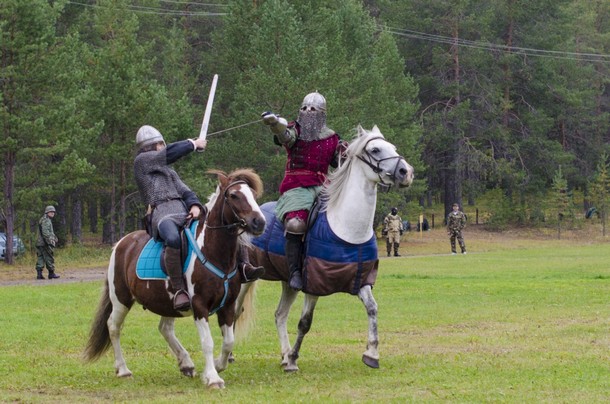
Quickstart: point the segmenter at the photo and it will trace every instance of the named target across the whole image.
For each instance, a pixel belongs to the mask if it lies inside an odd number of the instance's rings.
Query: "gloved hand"
[[[205,139],[196,138],[194,139],[188,139],[193,145],[195,149],[196,150],[200,152],[204,151],[207,146],[207,140]]]
[[[270,111],[266,111],[261,114],[261,118],[262,117],[264,123],[267,125],[272,125],[278,122],[278,118],[277,115],[276,115]]]
[[[269,111],[261,113],[263,121],[266,125],[269,125],[272,132],[277,135],[281,135],[286,131],[287,127],[287,122],[285,118],[280,117]]]
[[[402,237],[403,234],[403,230],[400,230],[399,232]]]

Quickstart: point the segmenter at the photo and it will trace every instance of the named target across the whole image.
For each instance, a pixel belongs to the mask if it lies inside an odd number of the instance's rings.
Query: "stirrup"
[[[173,298],[173,306],[175,310],[180,311],[186,311],[190,310],[191,307],[190,298],[188,294],[185,290],[181,289],[180,288],[175,294]],[[184,299],[185,299],[187,300],[185,302]]]

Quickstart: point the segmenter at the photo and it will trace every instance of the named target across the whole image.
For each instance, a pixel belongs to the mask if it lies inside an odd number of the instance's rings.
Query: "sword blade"
[[[215,74],[212,83],[205,111],[199,138],[204,139],[206,138],[210,119],[212,107],[214,99],[218,78],[218,74]]]

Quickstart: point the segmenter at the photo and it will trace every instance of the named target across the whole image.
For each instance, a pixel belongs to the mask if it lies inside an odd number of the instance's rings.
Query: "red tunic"
[[[327,138],[320,140],[310,141],[306,142],[300,139],[295,142],[292,147],[286,147],[288,156],[285,171],[285,176],[280,186],[280,194],[295,188],[302,187],[320,186],[324,183],[329,167],[335,158],[335,156],[339,142],[339,136],[335,133]]]

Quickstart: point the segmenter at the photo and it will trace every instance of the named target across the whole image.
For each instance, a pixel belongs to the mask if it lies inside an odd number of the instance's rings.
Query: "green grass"
[[[0,400],[19,402],[391,402],[576,402],[580,403],[607,402],[610,394],[610,244],[558,247],[553,243],[533,243],[531,247],[466,255],[414,256],[381,260],[379,276],[374,291],[379,306],[380,370],[368,369],[360,360],[365,349],[367,320],[363,306],[356,297],[343,294],[320,298],[312,329],[305,339],[299,360],[300,372],[285,375],[279,367],[279,348],[273,317],[281,286],[277,283],[260,282],[257,297],[257,325],[248,339],[235,345],[237,362],[222,374],[227,388],[220,391],[206,389],[199,378],[189,379],[179,375],[175,360],[157,330],[158,317],[136,306],[127,318],[122,339],[125,358],[135,377],[121,380],[115,377],[111,351],[95,364],[84,364],[79,360],[101,289],[101,282],[12,286],[0,288]],[[203,359],[195,327],[190,319],[177,321],[177,335],[191,354],[199,373],[203,368]],[[289,320],[293,340],[301,304],[300,297]],[[219,330],[211,318],[218,353]]]

